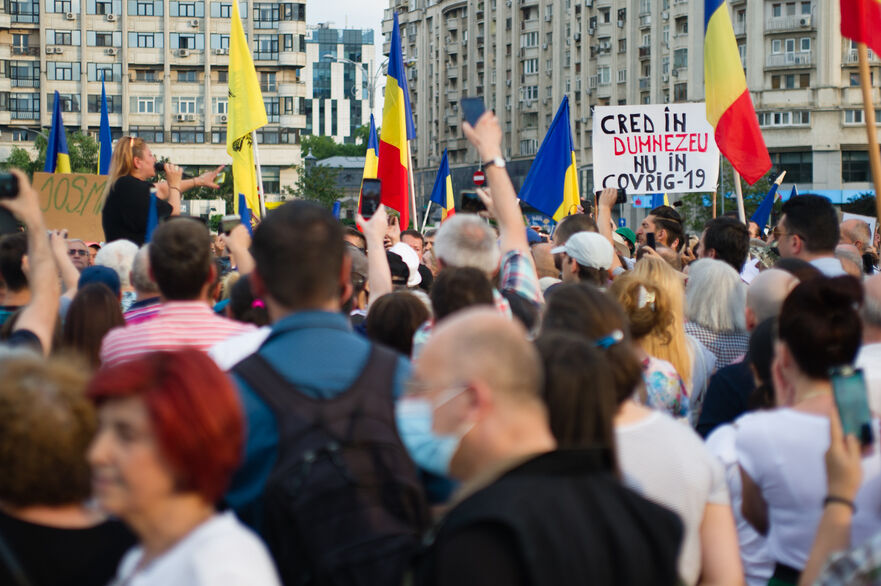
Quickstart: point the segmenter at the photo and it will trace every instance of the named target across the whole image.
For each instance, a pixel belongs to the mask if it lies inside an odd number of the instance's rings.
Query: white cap
[[[609,269],[612,265],[615,252],[611,244],[604,236],[594,232],[583,231],[574,234],[567,240],[565,244],[552,249],[551,254],[565,253],[576,261],[579,265],[590,268],[603,269]]]
[[[422,280],[419,270],[419,260],[418,255],[412,247],[403,242],[398,242],[389,249],[389,251],[398,254],[407,266],[409,270],[409,277],[407,283],[407,287],[414,287],[420,284]]]

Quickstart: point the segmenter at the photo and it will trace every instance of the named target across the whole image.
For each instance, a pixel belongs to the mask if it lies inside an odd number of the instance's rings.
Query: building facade
[[[451,166],[468,168],[464,181],[477,164],[477,156],[461,133],[460,97],[481,96],[498,115],[504,131],[503,147],[515,170],[513,181],[519,187],[564,95],[568,95],[582,197],[592,192],[592,109],[594,105],[651,104],[704,100],[703,61],[704,3],[677,0],[392,0],[384,18],[385,47],[387,52],[393,10],[399,13],[404,54],[414,63],[407,73],[418,137],[412,143],[419,195],[429,192],[444,148],[449,149]],[[872,190],[855,47],[840,35],[839,4],[830,0],[729,0],[735,33],[748,83],[775,169],[788,171],[783,189],[796,182],[800,191],[820,192],[837,201]],[[871,55],[874,101],[879,100],[878,57]]]
[[[156,155],[186,166],[205,167],[230,162],[225,147],[226,135],[230,20],[232,4],[228,1],[98,0],[3,0],[0,4],[0,160],[4,160],[13,146],[30,146],[35,134],[50,125],[56,89],[60,95],[65,126],[97,135],[100,122],[101,80],[105,80],[110,122],[114,139],[126,134],[144,137]],[[304,105],[306,85],[300,74],[305,66],[306,40],[305,3],[240,1],[240,11],[265,101],[269,124],[257,131],[265,188],[268,199],[295,178],[292,166],[300,163],[299,136],[305,126]]]
[[[308,28],[306,39],[306,65],[303,77],[306,85],[306,95],[304,108],[305,122],[305,133],[332,137],[338,143],[356,143],[354,130],[368,122],[373,105],[373,92],[378,75],[374,54],[374,31],[370,29],[336,29],[324,24]]]

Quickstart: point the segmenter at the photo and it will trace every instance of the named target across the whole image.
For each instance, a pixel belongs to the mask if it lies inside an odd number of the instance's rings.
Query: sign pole
[[[871,80],[868,63],[867,46],[861,41],[858,45],[858,55],[861,86],[864,105],[864,117],[868,139],[870,164],[875,190],[876,212],[881,220],[881,157],[875,124],[875,115],[872,97]]]
[[[421,231],[419,232],[424,234],[427,222],[431,208],[432,201],[430,198],[429,200],[423,220]]]
[[[738,210],[738,216],[741,222],[746,223],[741,181],[741,177],[736,169],[733,169],[733,173]]]

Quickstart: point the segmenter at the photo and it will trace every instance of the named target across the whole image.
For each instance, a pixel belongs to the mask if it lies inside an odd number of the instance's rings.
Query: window
[[[627,69],[625,68],[623,69],[618,69],[617,74],[617,82],[620,83],[626,83],[627,79]]]
[[[12,23],[39,23],[39,12],[40,14],[39,0],[11,0],[8,5],[10,14],[12,14]]]
[[[520,155],[534,155],[537,151],[538,145],[538,141],[535,139],[525,139],[520,141]]]
[[[156,113],[156,97],[138,97],[136,105],[137,105],[136,112],[140,114],[151,114]]]
[[[670,64],[670,60],[669,56],[663,56],[661,60],[661,72],[664,74],[669,74]]]
[[[687,96],[688,83],[675,83],[674,86],[674,97],[673,95],[674,102],[682,102],[687,101],[688,97]]]
[[[777,54],[782,53],[782,39],[773,39],[771,43],[771,54]]]
[[[51,81],[80,81],[80,62],[47,62],[47,79]]]
[[[88,81],[102,81],[102,77],[107,82],[121,81],[121,73],[122,69],[120,64],[93,63],[89,62],[87,66],[88,76]]]
[[[795,39],[785,39],[784,45],[785,47],[785,52],[788,53],[793,53],[795,50]]]
[[[527,59],[523,61],[523,74],[533,74],[538,73],[538,58],[533,58],[531,59]]]
[[[220,69],[222,70],[217,70],[218,82],[221,83],[227,83],[228,81],[228,70]]]
[[[281,167],[268,165],[261,168],[262,172],[263,183],[264,191],[267,193],[280,193],[280,171]]]
[[[231,3],[217,2],[211,2],[210,9],[210,13],[212,18],[231,18]]]
[[[114,33],[110,32],[87,31],[87,40],[89,46],[106,47],[110,47],[114,46]]]
[[[811,37],[802,37],[799,42],[800,52],[811,52]]]
[[[806,88],[810,86],[810,73],[803,73],[801,74],[794,74],[772,75],[771,78],[771,85],[772,89],[791,89]]]
[[[129,15],[146,16],[163,16],[163,4],[161,0],[128,0],[128,9]]]
[[[177,114],[196,114],[196,105],[197,99],[194,97],[176,97],[172,98],[174,111]]]
[[[618,52],[619,54],[623,53],[627,53],[626,52],[627,45],[626,38],[621,38],[623,39],[618,39]]]
[[[786,181],[799,184],[808,184],[813,182],[812,167],[812,151],[796,151],[794,152],[771,152],[770,155],[772,163],[774,169],[781,170],[785,169],[787,172]]]
[[[204,50],[204,33],[170,33],[170,43],[172,49],[187,49]]]
[[[60,103],[62,112],[80,112],[80,107],[79,94],[59,94]],[[55,95],[54,92],[47,95],[47,112],[52,112],[54,109]]]
[[[602,8],[599,10],[600,22],[603,23],[611,23],[611,8]]]
[[[260,72],[261,86],[261,91],[269,92],[273,92],[277,91],[276,76],[276,72]]]
[[[106,0],[87,0],[87,14],[107,15],[108,14],[121,14],[121,0],[114,0],[110,1]]]
[[[842,181],[847,182],[871,182],[871,175],[868,155],[868,151],[847,151],[843,150],[841,153],[842,163]]]
[[[687,68],[688,64],[688,48],[681,48],[674,50],[674,60],[673,67],[677,69]]]
[[[530,47],[537,47],[538,43],[538,32],[529,32],[521,35],[521,47],[527,48]]]
[[[81,46],[81,35],[80,31],[62,30],[47,30],[46,41],[47,39],[47,44],[74,46]],[[17,45],[14,38],[13,45],[13,49],[15,49]],[[24,37],[25,41],[28,39],[28,35],[20,35]],[[27,48],[27,42],[23,45]]]
[[[121,95],[106,95],[107,103],[108,113],[121,113],[122,109]],[[87,96],[88,104],[88,113],[100,113],[101,109],[101,94],[90,94]]]
[[[305,3],[292,3],[286,2],[280,4],[280,12],[281,20],[305,21]],[[372,35],[372,30],[370,39],[363,39],[366,44],[373,44]]]
[[[135,81],[140,82],[155,82],[159,81],[159,77],[155,70],[135,70]]]
[[[765,112],[757,113],[760,126],[763,127],[800,126],[806,126],[810,125],[810,111],[806,110],[797,110],[793,111]]]
[[[849,83],[851,87],[858,87],[861,85],[860,78],[860,74],[857,72],[853,72],[849,74]],[[870,72],[870,85],[874,86],[874,72]]]
[[[801,13],[803,15],[810,15],[811,13],[811,2],[809,1],[803,1],[800,3]]]
[[[865,124],[864,109],[848,109],[844,111],[844,124],[848,125],[855,124]],[[881,110],[876,109],[875,112],[876,125],[881,124]]]
[[[133,126],[128,130],[131,136],[143,138],[147,143],[164,143],[164,131],[160,128],[141,127]]]
[[[225,34],[211,34],[210,43],[211,49],[229,49],[229,35]]]
[[[129,39],[128,41],[129,47],[148,48],[162,48],[164,44],[163,33],[154,33],[128,32]]]
[[[12,88],[13,87],[29,87],[36,88],[40,87],[40,61],[11,61],[9,67]]]
[[[253,16],[254,28],[277,28],[279,19],[279,7],[277,3],[255,3],[253,6]]]
[[[538,99],[538,86],[534,85],[521,87],[521,101],[530,101]]]
[[[610,74],[610,66],[600,66],[597,70],[597,80],[599,85],[608,85],[611,83]]]
[[[219,114],[228,114],[228,98],[213,98],[213,108],[214,113]]]
[[[254,54],[253,56],[255,60],[278,60],[278,35],[255,35],[254,48]]]
[[[40,116],[40,93],[11,93],[9,100],[9,105],[12,119],[34,120],[38,120]]]
[[[204,143],[204,132],[192,129],[172,128],[171,135],[171,143],[200,144]]]
[[[213,129],[212,131],[211,142],[215,144],[225,144],[226,142],[227,133],[226,129],[220,130]]]
[[[187,17],[191,18],[204,16],[204,1],[186,2],[179,2],[171,1],[169,5],[170,16],[177,17]]]
[[[181,83],[198,83],[198,76],[196,70],[177,70],[177,81]]]
[[[72,12],[72,4],[71,0],[47,0],[47,12],[63,13]]]

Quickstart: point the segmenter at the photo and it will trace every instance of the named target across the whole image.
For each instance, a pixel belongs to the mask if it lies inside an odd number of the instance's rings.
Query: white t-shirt
[[[780,408],[774,410],[744,415],[736,421],[736,446],[739,464],[760,489],[768,507],[769,532],[767,536],[768,552],[775,561],[800,570],[805,566],[817,531],[827,490],[824,455],[829,445],[829,422],[826,416],[804,413],[788,408]],[[881,458],[878,447],[878,432],[876,428],[874,452],[862,460],[863,481],[856,499],[857,510],[852,527],[852,544],[857,545],[881,530]]]
[[[881,343],[866,344],[861,347],[855,362],[856,367],[862,369],[868,392],[869,405],[873,413],[877,416],[881,416]]]
[[[236,519],[233,513],[227,512],[215,516],[199,526],[167,552],[138,569],[144,551],[139,547],[133,548],[124,557],[120,565],[114,585],[143,586],[280,586],[280,581],[268,552],[258,537]]]
[[[208,350],[208,354],[215,362],[221,370],[228,371],[241,361],[257,351],[272,331],[270,326],[264,326],[254,331],[251,331],[231,337],[216,344]]]
[[[683,522],[685,533],[678,565],[680,577],[686,584],[693,585],[699,578],[701,565],[700,529],[706,505],[710,503],[728,505],[729,501],[724,471],[721,465],[708,451],[697,434],[685,422],[678,422],[665,413],[654,412],[636,423],[616,426],[616,438],[619,464],[626,484],[647,498],[676,512]]]
[[[775,563],[768,553],[766,539],[755,530],[743,517],[741,509],[742,505],[742,485],[736,450],[736,427],[730,423],[718,427],[707,437],[705,445],[710,452],[717,457],[725,468],[726,478],[738,535],[740,554],[744,569],[745,578],[749,586],[765,586],[773,573]]]

